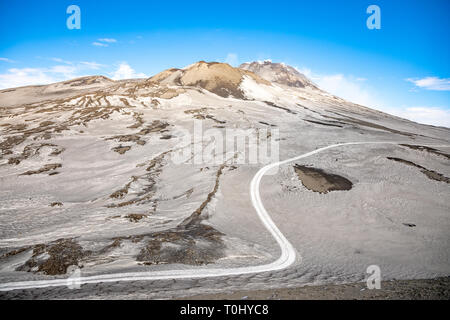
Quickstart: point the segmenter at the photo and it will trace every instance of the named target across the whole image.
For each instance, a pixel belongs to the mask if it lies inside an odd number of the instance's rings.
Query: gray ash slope
[[[241,283],[251,283],[255,288],[273,278],[273,284],[336,282],[362,280],[368,264],[379,263],[386,278],[426,278],[449,275],[449,185],[444,177],[450,177],[449,159],[450,129],[422,125],[349,102],[321,90],[292,67],[269,62],[244,64],[239,69],[220,63],[199,62],[182,69],[169,69],[151,78],[115,81],[102,77],[88,77],[55,84],[0,90],[0,281],[49,278],[67,273],[73,265],[81,267],[85,275],[102,273],[183,268],[187,266],[222,267],[257,265],[273,261],[278,257],[279,249],[254,212],[249,195],[249,183],[261,164],[252,166],[233,163],[234,155],[219,164],[193,165],[189,163],[176,164],[173,160],[187,132],[194,134],[193,120],[201,122],[204,130],[249,129],[263,132],[270,128],[279,130],[280,159],[290,158],[334,143],[361,141],[394,141],[399,145],[372,145],[340,148],[282,167],[276,174],[263,179],[261,188],[264,204],[276,223],[302,256],[304,261],[277,275],[240,279]],[[353,183],[352,189],[322,194],[304,187],[293,165],[313,167],[331,175],[338,175]],[[436,174],[426,175],[417,168],[424,168]],[[389,158],[402,159],[407,162],[393,161]]]

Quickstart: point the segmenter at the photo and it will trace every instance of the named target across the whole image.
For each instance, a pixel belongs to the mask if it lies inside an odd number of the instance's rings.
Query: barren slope
[[[399,144],[336,149],[283,167],[276,174],[263,178],[261,189],[264,204],[276,223],[303,257],[293,268],[277,274],[223,281],[219,279],[199,284],[198,291],[210,286],[237,288],[243,283],[259,288],[265,284],[276,285],[353,281],[364,279],[367,265],[379,263],[386,278],[408,278],[445,276],[450,273],[449,207],[450,147],[450,129],[417,124],[351,103],[318,89],[307,79],[291,68],[278,64],[252,64],[243,66],[246,70],[219,63],[198,62],[184,69],[169,69],[149,79],[115,82],[103,77],[82,78],[48,86],[18,88],[0,91],[0,282],[49,277],[67,274],[73,265],[81,267],[84,274],[184,268],[188,266],[227,267],[268,263],[278,258],[279,248],[256,217],[249,196],[249,182],[263,163],[240,162],[248,156],[243,148],[224,154],[210,133],[222,133],[225,141],[232,139],[225,134],[227,129],[243,129],[237,133],[244,138],[246,129],[279,143],[279,159],[285,159],[339,142],[368,141],[393,141]],[[339,176],[353,186],[324,193],[314,192],[315,180]],[[308,182],[300,180],[294,166],[320,175],[310,175]],[[192,161],[197,157],[207,159],[212,155],[221,161]],[[174,284],[172,293],[170,285],[162,295],[176,294],[178,287]],[[177,157],[183,151],[191,156],[180,162]],[[195,128],[194,121],[202,126],[203,138]],[[203,148],[192,148],[197,137]]]

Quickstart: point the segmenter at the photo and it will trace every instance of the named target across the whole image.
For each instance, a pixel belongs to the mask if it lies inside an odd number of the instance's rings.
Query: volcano
[[[261,177],[258,192],[261,202],[274,224],[293,247],[298,257],[290,267],[276,272],[240,275],[238,283],[230,276],[219,278],[199,278],[189,294],[206,292],[210,288],[233,290],[247,283],[257,288],[356,281],[364,279],[366,267],[378,263],[383,273],[383,279],[420,279],[449,275],[450,184],[450,129],[419,124],[350,102],[324,91],[293,67],[268,61],[244,63],[238,69],[224,63],[201,61],[181,69],[171,68],[149,78],[115,81],[103,76],[91,76],[48,85],[13,88],[0,91],[0,283],[36,280],[50,280],[69,275],[75,267],[87,276],[135,272],[179,272],[190,269],[197,276],[209,268],[223,270],[268,265],[279,258],[282,249],[255,210],[251,182],[260,169],[272,163],[279,163],[276,170]],[[169,285],[156,282],[147,283],[145,295],[156,299],[183,295],[182,281]],[[131,296],[141,292],[139,281],[126,283]],[[264,145],[272,146],[264,159],[260,151]],[[102,286],[82,290],[103,294]],[[228,149],[225,143],[233,143],[236,139],[244,142]],[[58,293],[58,297],[72,294],[68,291]]]

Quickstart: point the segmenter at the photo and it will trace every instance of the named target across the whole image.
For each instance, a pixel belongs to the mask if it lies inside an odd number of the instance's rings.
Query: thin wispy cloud
[[[60,58],[56,58],[54,57],[49,59],[55,62],[69,64],[69,65],[73,64],[73,62],[64,60]]]
[[[450,78],[427,77],[426,77],[424,78],[418,79],[414,79],[410,78],[406,80],[414,84],[416,87],[428,90],[441,91],[450,91]]]
[[[15,62],[14,61],[8,58],[2,57],[0,57],[0,61],[11,63]]]
[[[77,68],[73,66],[61,65],[56,65],[58,66],[53,66],[45,71],[49,73],[60,74],[66,78],[70,78],[75,76],[77,69]]]
[[[110,44],[117,43],[117,40],[113,38],[100,38],[96,41],[91,44],[98,47],[108,47],[109,45]]]
[[[106,66],[95,62],[91,62],[83,61],[79,63],[83,66],[84,66],[89,69],[96,70],[100,69],[101,68]]]
[[[112,38],[102,38],[98,39],[99,42],[112,43],[116,43],[117,41],[116,39]]]
[[[108,44],[103,43],[99,42],[93,42],[92,44],[93,46],[102,47],[108,47]]]

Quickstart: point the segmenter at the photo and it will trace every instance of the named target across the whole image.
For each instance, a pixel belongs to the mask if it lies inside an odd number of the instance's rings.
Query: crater
[[[303,185],[309,190],[323,194],[328,193],[332,191],[346,191],[352,189],[353,183],[349,180],[341,176],[334,174],[328,173],[321,169],[299,165],[298,164],[293,167],[298,177],[302,182]]]

